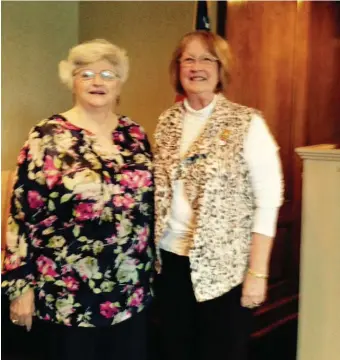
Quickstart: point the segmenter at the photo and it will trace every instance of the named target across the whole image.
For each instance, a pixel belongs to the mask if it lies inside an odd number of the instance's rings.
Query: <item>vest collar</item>
[[[221,114],[221,109],[226,109],[230,103],[222,94],[216,94],[216,103],[214,108],[201,133],[188,149],[183,158],[191,157],[197,154],[203,154],[209,152],[214,141],[216,141],[219,134],[223,127],[225,127],[225,118],[220,116]],[[167,150],[171,152],[171,156],[174,161],[180,161],[180,147],[183,125],[183,121],[186,110],[182,101],[173,108],[174,112],[172,112],[173,116],[172,121],[172,141],[170,142],[173,146]]]

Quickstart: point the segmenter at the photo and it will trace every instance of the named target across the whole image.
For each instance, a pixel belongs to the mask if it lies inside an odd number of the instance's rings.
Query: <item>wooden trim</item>
[[[294,262],[296,265],[296,273],[299,274],[300,260],[301,228],[302,196],[302,162],[294,151],[296,147],[306,146],[308,139],[308,124],[307,109],[309,105],[308,101],[309,61],[310,34],[311,6],[309,2],[304,1],[296,4],[295,28],[294,45],[293,76],[292,106],[291,115],[293,120],[290,128],[291,133],[290,156],[292,163],[290,171],[290,175],[292,179],[292,196],[293,202],[291,210],[293,219],[292,238],[292,249],[294,256]]]
[[[338,161],[340,161],[340,149],[336,149],[334,145],[323,145],[319,146],[312,146],[302,147],[295,149],[296,153],[303,159],[317,160]]]
[[[299,319],[298,318],[298,314],[296,313],[289,315],[282,319],[279,319],[279,320],[260,330],[256,332],[251,335],[252,338],[258,338],[262,337],[279,327],[291,321]]]

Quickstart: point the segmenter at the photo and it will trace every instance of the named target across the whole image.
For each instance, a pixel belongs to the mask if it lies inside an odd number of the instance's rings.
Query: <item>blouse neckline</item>
[[[89,130],[76,125],[68,120],[67,118],[60,114],[55,114],[51,116],[50,119],[59,119],[65,122],[66,123],[68,128],[86,133],[86,135],[91,136],[96,136],[96,134]],[[118,115],[117,121],[117,125],[115,129],[111,132],[112,134],[113,135],[117,130],[123,126],[122,120],[122,116],[120,115]]]

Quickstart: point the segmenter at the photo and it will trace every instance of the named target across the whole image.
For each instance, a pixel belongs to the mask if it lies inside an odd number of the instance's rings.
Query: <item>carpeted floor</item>
[[[296,360],[298,297],[297,286],[291,283],[283,282],[278,282],[270,287],[268,301],[255,312],[255,326],[250,345],[250,360]],[[13,325],[8,318],[8,304],[5,298],[2,301],[2,312],[1,321],[2,325],[1,344],[1,354],[2,360],[50,360],[38,355],[37,348],[42,345],[37,338],[34,331],[28,333],[21,328]],[[151,347],[152,353],[149,360],[161,360],[158,355],[157,344],[160,342],[157,340],[158,334],[157,327],[154,326],[151,338]]]
[[[269,286],[268,301],[255,312],[255,327],[252,335],[250,360],[296,360],[297,342],[298,316],[298,283],[289,281],[280,281]]]

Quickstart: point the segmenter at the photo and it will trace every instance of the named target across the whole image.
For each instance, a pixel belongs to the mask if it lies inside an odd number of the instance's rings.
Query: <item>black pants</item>
[[[44,360],[147,360],[147,320],[146,311],[143,312],[129,319],[110,327],[100,328],[89,328],[69,327],[61,325],[55,325],[48,322],[40,321],[35,325],[37,330],[40,334],[39,341],[46,341],[42,346],[44,353],[39,357]]]
[[[159,296],[161,317],[162,359],[171,360],[212,360],[216,359],[227,360],[246,360],[248,344],[251,330],[252,316],[252,311],[240,305],[241,291],[241,286],[236,287],[227,293],[218,298],[204,302],[198,303],[194,296],[190,275],[189,259],[162,250],[162,272],[160,280],[160,292]]]

